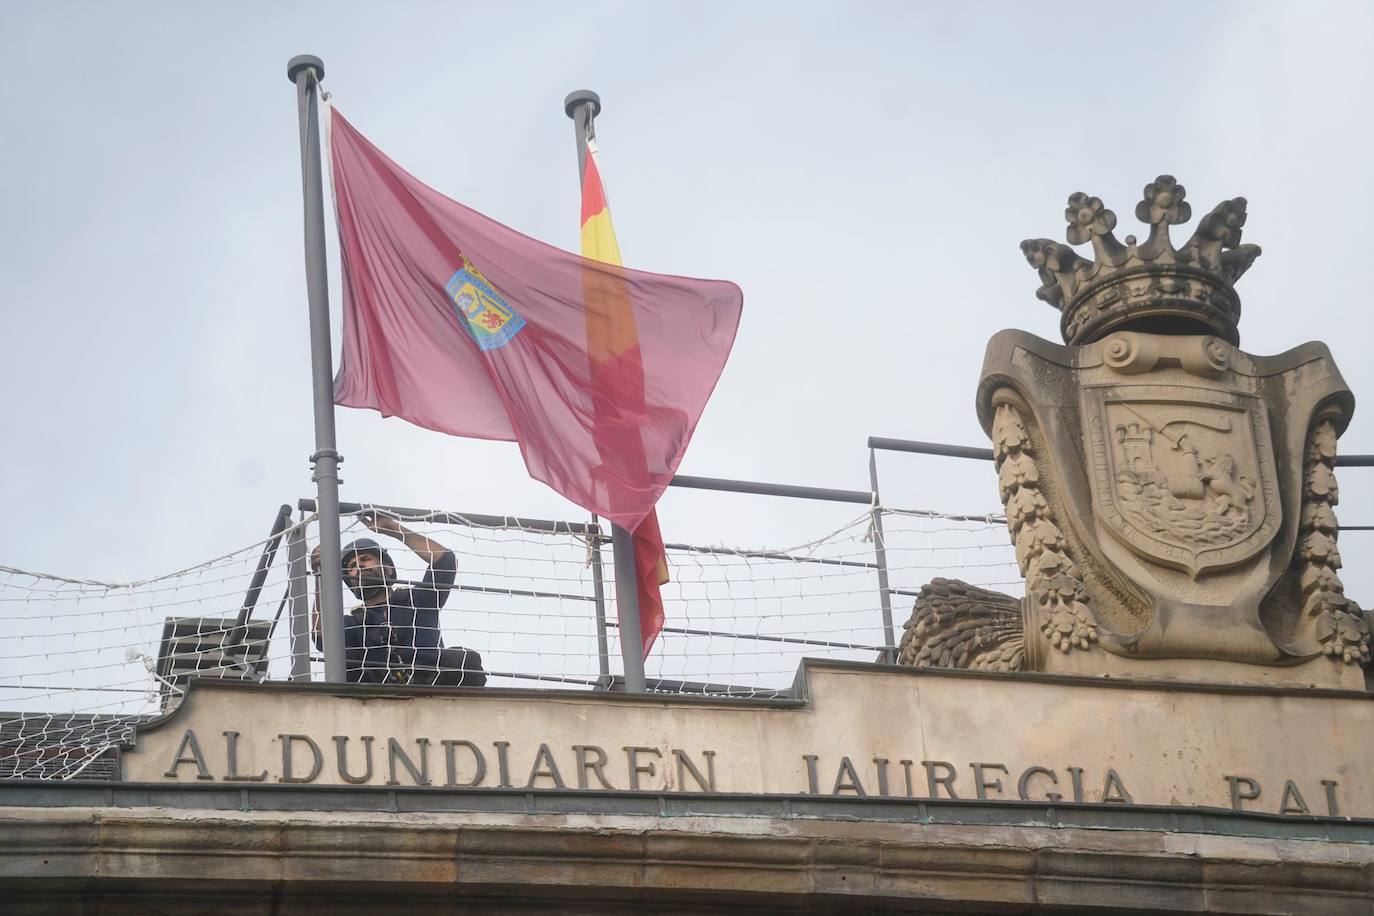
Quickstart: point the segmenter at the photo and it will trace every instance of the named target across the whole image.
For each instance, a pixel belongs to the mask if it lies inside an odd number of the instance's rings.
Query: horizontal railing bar
[[[734,698],[790,698],[790,688],[765,688],[659,678],[660,679],[647,678],[646,687],[650,692],[673,693],[685,695]],[[615,678],[616,683],[624,682],[622,678]]]
[[[557,681],[567,683],[572,683],[590,686],[597,686],[600,682],[596,680],[589,680],[558,675],[542,675],[514,672],[484,671],[490,677],[507,677],[515,679],[542,680]],[[323,656],[311,656],[311,662],[323,663]]]
[[[916,590],[893,587],[888,589],[890,594],[912,597],[920,597],[920,592]],[[994,585],[1005,585],[1010,586],[1016,584],[1012,582],[1004,583],[990,583]],[[981,588],[984,586],[976,586],[975,587]]]
[[[872,492],[747,481],[718,478],[677,475],[670,482],[670,486],[761,495],[767,495],[863,504],[868,506],[872,501]]]
[[[595,687],[600,685],[600,680],[579,678],[557,675],[542,675],[514,672],[486,671],[485,674],[489,677],[505,677],[515,679],[521,679],[543,681],[552,681],[576,684]]]
[[[508,588],[501,588],[466,585],[453,585],[454,590],[503,595],[539,598],[554,598],[593,602],[597,600],[594,596],[553,592],[545,592]]]
[[[865,644],[857,644],[757,634],[746,634],[740,633],[664,626],[660,632],[682,635],[713,636],[732,638],[838,648],[859,649],[877,652],[895,649],[896,647],[873,646]],[[608,621],[607,625],[611,627],[619,627],[618,621]]]
[[[797,556],[775,551],[756,551],[719,547],[708,547],[677,543],[664,543],[664,549],[707,554],[715,554],[766,559],[776,559],[807,563],[844,566],[873,569],[877,568],[877,564],[869,562]]]
[[[869,448],[883,450],[982,460],[994,460],[993,449],[883,437],[871,436],[867,440]],[[1338,454],[1333,461],[1336,467],[1374,467],[1374,454]]]
[[[99,692],[115,692],[144,694],[148,693],[148,688],[129,688],[69,685],[34,685],[5,683],[0,685],[0,689],[37,690]],[[65,713],[0,713],[0,717],[17,716],[21,718],[26,715],[38,717],[59,717],[65,715],[78,715]]]
[[[874,449],[983,460],[992,460],[994,456],[992,449],[884,437],[870,436],[867,441],[869,449]]]
[[[602,537],[601,526],[586,523],[487,515],[472,513],[458,513],[376,504],[340,503],[339,510],[341,514],[356,514],[364,511],[373,510],[400,517],[404,520],[424,521],[460,525],[468,527],[507,528],[554,533]],[[316,508],[316,500],[302,497],[298,502],[298,511],[313,512]]]
[[[769,688],[743,687],[705,682],[695,682],[667,679],[652,679],[646,679],[646,684],[652,689],[664,689],[665,685],[673,685],[679,693],[703,693],[713,695],[757,696],[761,694],[788,695],[790,690],[786,688]],[[623,677],[617,674],[607,678],[589,679],[555,675],[542,675],[519,672],[486,671],[487,677],[504,677],[516,679],[551,681],[612,689],[618,684],[623,685]]]
[[[1006,516],[993,513],[980,515],[954,514],[933,511],[917,510],[909,510],[892,507],[883,507],[878,508],[885,514],[897,515],[915,518],[985,523],[992,524],[1006,524]]]
[[[890,594],[914,597],[919,597],[920,595],[919,591],[917,590],[906,589],[893,587],[888,589]]]

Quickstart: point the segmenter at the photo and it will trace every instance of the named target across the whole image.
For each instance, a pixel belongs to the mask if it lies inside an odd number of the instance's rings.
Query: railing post
[[[289,505],[283,504],[275,517],[268,540],[265,544],[234,626],[227,635],[223,645],[227,651],[242,645],[246,635],[248,623],[256,607],[264,584],[279,547],[282,533],[290,522],[291,511]]]
[[[876,451],[870,447],[869,471],[872,500],[872,527],[880,597],[885,648],[882,654],[884,662],[893,663],[897,662],[897,655],[891,601],[891,595],[882,522],[882,513],[876,462]]]
[[[290,649],[291,665],[289,679],[295,681],[307,681],[311,680],[310,667],[310,614],[308,602],[305,526],[302,522],[292,529],[288,537],[288,585]]]
[[[594,513],[591,517],[591,523],[598,530],[589,531],[588,540],[593,578],[595,617],[599,670],[602,688],[606,689],[610,682],[610,669],[603,565],[601,551],[603,539],[599,531],[599,519]]]
[[[612,541],[620,639],[625,691],[633,693],[644,693],[646,687],[634,547],[631,532],[612,524]]]

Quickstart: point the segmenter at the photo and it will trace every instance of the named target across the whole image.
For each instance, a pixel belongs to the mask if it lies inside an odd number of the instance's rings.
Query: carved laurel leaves
[[[1322,420],[1312,429],[1305,458],[1304,488],[1298,547],[1294,560],[1300,567],[1299,583],[1304,597],[1304,619],[1315,620],[1315,633],[1324,653],[1348,664],[1368,664],[1371,659],[1371,633],[1365,615],[1355,602],[1346,597],[1338,573],[1341,563],[1337,542],[1339,528],[1333,507],[1338,503],[1339,495],[1334,470],[1337,436],[1332,420]]]
[[[992,427],[992,435],[1000,490],[1020,569],[1026,580],[1028,595],[1042,608],[1041,631],[1053,646],[1063,652],[1089,648],[1098,639],[1097,626],[1091,612],[1080,572],[1067,554],[1065,540],[1041,489],[1033,445],[1020,412],[1011,403],[1001,403],[996,406]]]
[[[920,667],[942,667],[1005,671],[1020,671],[1024,665],[1024,639],[1020,600],[1007,595],[982,589],[958,580],[935,578],[921,589],[902,639],[898,663]]]

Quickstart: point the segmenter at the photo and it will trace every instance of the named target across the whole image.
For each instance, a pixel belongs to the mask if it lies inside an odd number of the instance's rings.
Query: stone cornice
[[[1035,912],[1239,912],[1367,913],[1374,893],[1374,845],[1265,837],[1236,838],[1152,830],[1113,830],[991,824],[919,824],[755,817],[544,814],[169,811],[165,809],[0,808],[0,892],[21,911],[54,912],[86,895],[137,906],[174,901],[234,900],[240,912],[264,912],[289,900],[292,913],[337,912],[340,904],[404,906],[407,913],[451,912],[454,898],[606,912],[652,903],[725,911],[744,905],[783,912],[799,907],[875,911],[951,908],[976,912],[1035,908]]]

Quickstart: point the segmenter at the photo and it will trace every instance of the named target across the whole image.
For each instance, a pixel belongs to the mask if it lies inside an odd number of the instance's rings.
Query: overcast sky
[[[1374,396],[1371,239],[1361,229],[1374,204],[1368,88],[1374,84],[1374,6],[1337,3],[980,4],[970,3],[91,3],[7,1],[0,5],[0,286],[5,300],[0,564],[71,575],[133,580],[186,566],[265,536],[277,504],[314,494],[306,459],[313,449],[296,105],[284,64],[302,51],[323,57],[334,101],[361,131],[423,181],[507,224],[563,248],[577,247],[578,194],[572,126],[560,104],[570,89],[594,88],[606,103],[597,128],[611,207],[627,265],[734,281],[745,290],[745,313],[733,355],[680,470],[691,474],[866,489],[867,435],[986,445],[972,406],[986,339],[1007,326],[1058,339],[1057,313],[1033,297],[1038,282],[1016,247],[1024,237],[1062,237],[1064,197],[1079,189],[1102,196],[1129,235],[1142,186],[1161,172],[1179,177],[1198,218],[1224,197],[1250,199],[1246,237],[1265,253],[1241,282],[1243,347],[1268,355],[1313,338],[1326,340],[1357,398]],[[564,519],[585,514],[526,476],[515,445],[451,439],[367,412],[338,411],[344,499]],[[670,491],[659,512],[669,540],[753,545],[793,543],[855,513],[770,499]],[[999,508],[990,464],[894,455],[882,458],[885,495],[904,506],[983,512]],[[1353,598],[1373,601],[1374,534],[1349,532],[1342,544]],[[1340,518],[1374,525],[1374,470],[1345,470]],[[1363,408],[1342,440],[1343,452],[1374,452],[1374,410]],[[337,250],[330,239],[331,297],[338,340]]]

